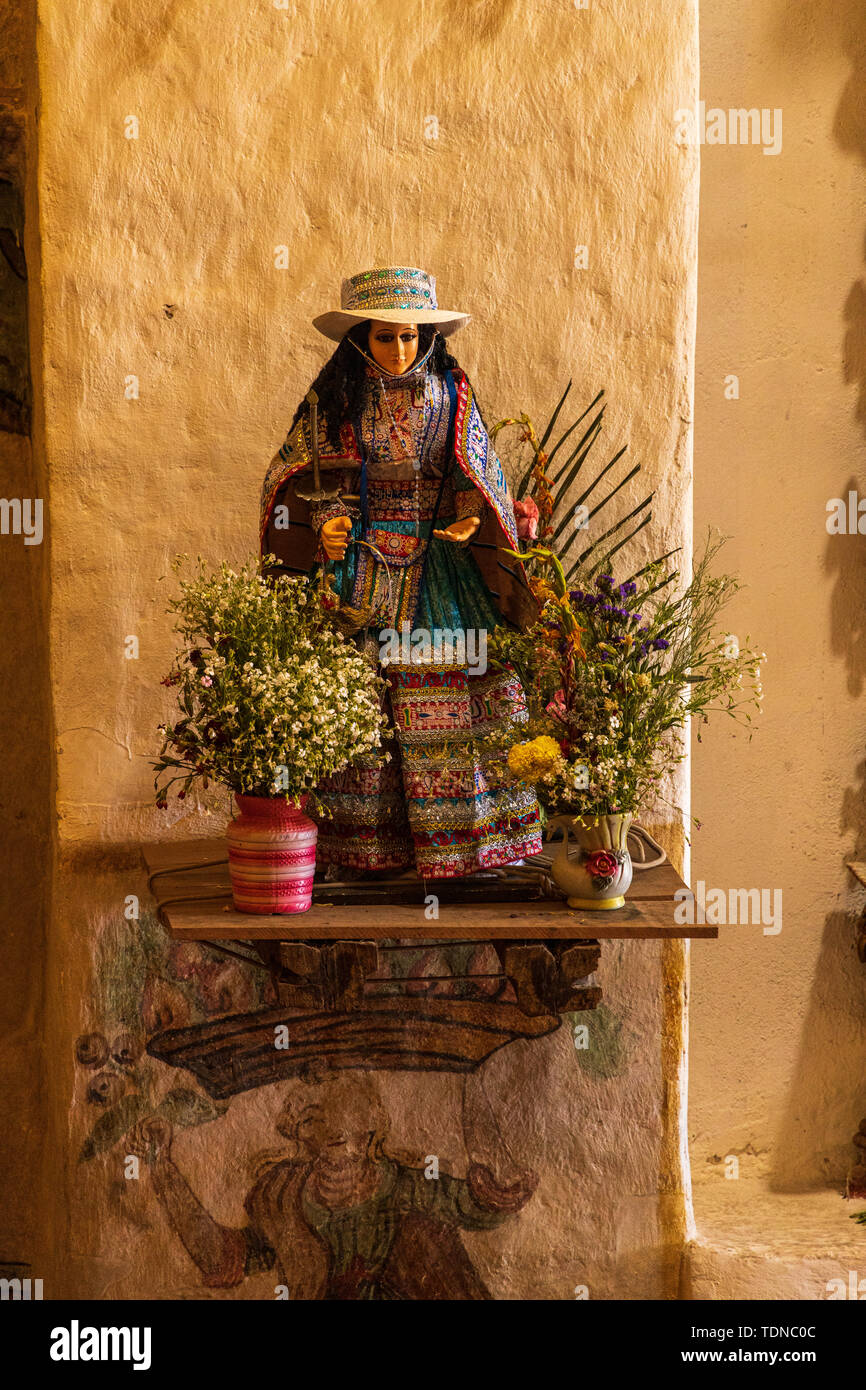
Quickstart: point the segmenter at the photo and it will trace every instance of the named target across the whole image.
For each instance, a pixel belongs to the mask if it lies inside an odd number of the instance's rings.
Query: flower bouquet
[[[720,711],[749,726],[761,705],[760,654],[719,629],[720,614],[740,586],[733,576],[712,574],[723,540],[709,538],[684,589],[678,571],[669,567],[674,550],[618,581],[613,560],[651,521],[652,492],[611,524],[601,522],[624,487],[641,471],[639,463],[617,478],[624,447],[594,473],[586,464],[601,434],[606,405],[601,391],[576,420],[556,436],[555,427],[571,390],[570,381],[540,438],[526,413],[497,423],[491,434],[516,426],[520,443],[512,477],[517,532],[531,587],[539,604],[539,618],[525,634],[498,627],[488,646],[492,657],[517,669],[528,695],[529,725],[501,728],[496,737],[513,776],[534,786],[547,819],[565,827],[565,837],[551,870],[575,907],[620,907],[632,875],[626,837],[637,809],[662,796],[662,786],[684,754],[682,737],[690,719],[705,724],[711,713]],[[572,828],[581,847],[576,861],[568,858],[568,831]],[[528,464],[519,452],[528,444],[531,452]]]
[[[611,574],[601,574],[585,588],[568,590],[560,563],[550,551],[537,546],[526,553],[550,578],[530,581],[542,608],[538,621],[524,634],[497,629],[492,644],[495,656],[516,666],[529,694],[531,738],[510,744],[508,765],[517,776],[536,785],[541,802],[552,813],[564,812],[585,818],[634,812],[658,791],[663,780],[683,758],[682,732],[691,717],[705,724],[712,712],[722,712],[749,726],[761,703],[760,654],[717,630],[717,616],[740,586],[732,576],[711,574],[712,563],[724,541],[708,541],[688,586],[678,594],[670,591],[679,574],[657,561],[619,585]]]
[[[568,589],[561,563],[548,548],[535,546],[524,554],[535,566],[530,582],[541,608],[537,622],[524,634],[498,627],[489,645],[494,659],[515,667],[527,692],[529,723],[499,733],[512,775],[533,785],[548,818],[567,817],[581,845],[582,888],[569,898],[581,906],[620,906],[632,872],[625,842],[635,811],[660,794],[662,783],[684,756],[682,734],[690,718],[706,723],[712,712],[723,712],[748,726],[761,705],[760,664],[763,655],[719,632],[716,619],[739,586],[732,576],[713,576],[711,567],[723,540],[708,541],[688,585],[679,593],[672,591],[679,574],[656,561],[621,583],[605,572],[582,588]],[[560,858],[560,876],[565,878],[567,849]]]
[[[154,765],[157,807],[167,807],[170,790],[182,801],[194,784],[220,783],[235,793],[241,814],[228,828],[229,860],[235,903],[239,910],[259,913],[302,911],[310,906],[315,862],[316,826],[302,808],[323,809],[315,787],[324,779],[379,747],[385,723],[380,704],[382,682],[370,664],[335,627],[322,594],[304,579],[281,575],[265,579],[257,562],[250,562],[237,573],[226,565],[210,576],[199,558],[197,575],[180,583],[180,596],[168,604],[183,644],[163,684],[176,691],[179,719],[160,726],[164,744]],[[277,562],[265,556],[264,568]]]

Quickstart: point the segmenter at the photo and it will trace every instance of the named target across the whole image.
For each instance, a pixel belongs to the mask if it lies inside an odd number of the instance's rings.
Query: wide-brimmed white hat
[[[438,308],[435,287],[435,278],[422,270],[410,267],[386,267],[362,272],[341,282],[341,310],[329,311],[315,318],[312,323],[321,333],[335,341],[340,341],[358,322],[370,319],[398,323],[431,323],[436,325],[439,332],[447,336],[463,326],[471,318],[468,314]]]

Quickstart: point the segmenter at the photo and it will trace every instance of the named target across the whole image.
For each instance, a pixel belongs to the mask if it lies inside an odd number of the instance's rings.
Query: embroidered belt
[[[371,545],[379,551],[389,567],[403,568],[417,563],[423,556],[425,543],[417,536],[394,532],[386,529],[372,528],[368,532],[368,539]]]

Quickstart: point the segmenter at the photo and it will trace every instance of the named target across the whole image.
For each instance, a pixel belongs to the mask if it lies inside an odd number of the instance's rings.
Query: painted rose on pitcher
[[[591,877],[597,881],[599,887],[603,887],[612,882],[619,866],[616,858],[611,852],[600,850],[591,853],[584,859],[584,866]]]

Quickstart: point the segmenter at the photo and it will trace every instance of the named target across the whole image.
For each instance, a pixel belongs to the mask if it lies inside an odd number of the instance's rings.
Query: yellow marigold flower
[[[555,592],[545,580],[537,578],[529,578],[529,586],[531,591],[538,602],[542,604],[549,602],[555,602],[557,597]]]
[[[556,741],[548,736],[540,736],[533,740],[513,745],[508,754],[508,766],[513,775],[523,781],[531,782],[557,771],[563,762],[561,751]]]

